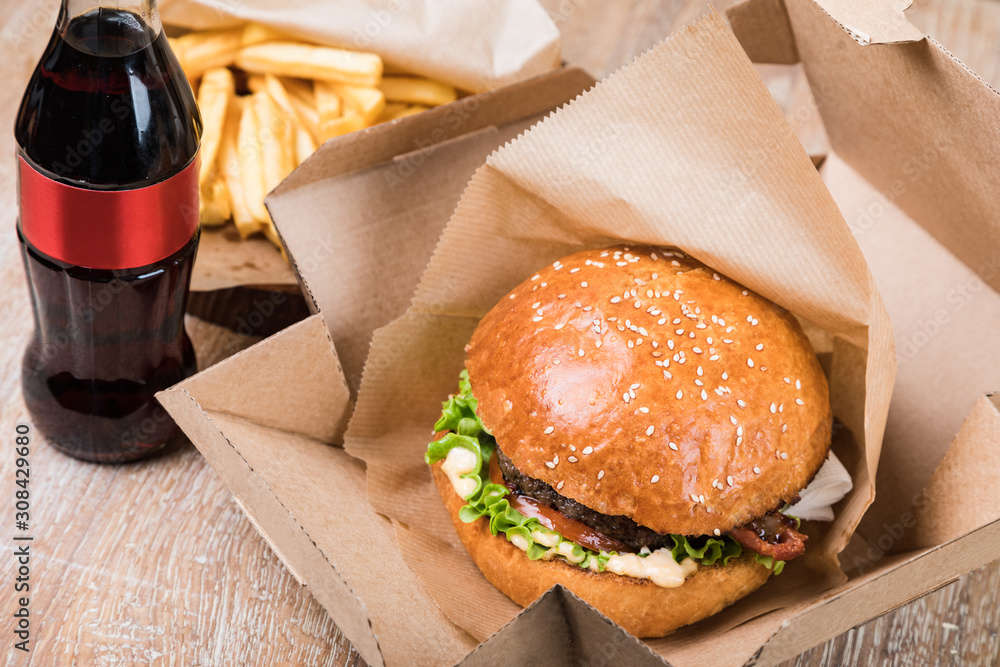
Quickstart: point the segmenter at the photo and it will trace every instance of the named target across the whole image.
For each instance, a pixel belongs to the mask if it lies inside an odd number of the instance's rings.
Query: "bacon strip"
[[[787,561],[803,555],[808,537],[797,530],[795,521],[778,512],[772,512],[743,526],[731,530],[727,534],[749,551],[765,556],[770,556],[778,560]]]

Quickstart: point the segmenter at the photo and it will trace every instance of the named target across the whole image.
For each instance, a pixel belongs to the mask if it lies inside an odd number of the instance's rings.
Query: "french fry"
[[[388,117],[382,116],[383,122],[387,121],[396,120],[428,110],[429,107],[422,105],[409,105],[395,111]]]
[[[263,169],[265,194],[276,188],[295,167],[295,144],[293,138],[293,119],[283,114],[273,99],[265,91],[252,95],[252,104],[260,127],[259,131]]]
[[[200,204],[200,222],[206,226],[221,226],[230,220],[233,215],[230,194],[225,176],[217,169],[213,169],[211,177],[202,189]]]
[[[291,101],[297,113],[298,118],[302,126],[312,137],[314,141],[319,141],[319,128],[320,124],[318,112],[315,107],[306,104],[297,97],[292,96]]]
[[[286,89],[279,79],[271,74],[265,75],[265,89],[272,99],[286,116],[293,119],[297,118],[297,112]]]
[[[290,96],[294,99],[299,99],[302,103],[311,107],[315,108],[316,104],[313,82],[300,79],[285,77],[279,77],[280,81]]]
[[[224,175],[230,195],[232,217],[239,233],[244,239],[261,230],[261,226],[248,206],[242,179],[242,161],[239,148],[239,140],[241,124],[246,98],[234,97],[230,103],[219,160],[220,171]]]
[[[263,149],[260,139],[261,132],[253,97],[244,104],[238,134],[238,142],[241,179],[245,201],[254,219],[262,225],[267,223],[269,216],[263,202],[266,193],[265,184]],[[257,93],[265,98],[270,99],[263,93]]]
[[[213,174],[231,99],[235,94],[235,83],[231,72],[224,68],[216,68],[205,73],[198,94],[198,105],[203,119],[203,131],[201,147],[201,160],[199,176],[199,184],[203,189]]]
[[[317,142],[310,132],[299,124],[296,128],[296,167],[300,165],[318,149]]]
[[[288,33],[279,29],[259,23],[249,23],[243,29],[241,41],[242,48],[275,41],[287,41],[291,39]]]
[[[318,140],[322,143],[336,137],[340,136],[364,129],[367,126],[361,116],[351,111],[338,118],[334,118],[320,124]]]
[[[453,102],[458,98],[455,88],[451,85],[429,79],[413,77],[398,76],[384,77],[380,87],[387,101],[432,106],[437,106]]]
[[[177,39],[183,56],[179,55],[181,64],[189,79],[199,79],[207,70],[231,66],[240,50],[242,29],[234,29],[207,33],[193,33]]]
[[[385,97],[380,90],[373,88],[344,85],[333,85],[334,90],[340,98],[345,106],[361,117],[365,125],[371,125],[375,123],[385,106]]]
[[[380,83],[383,67],[381,58],[376,54],[290,42],[271,42],[241,49],[236,58],[236,65],[250,73],[271,74],[328,81],[345,84],[375,87]]]
[[[266,80],[264,75],[255,74],[248,76],[246,81],[247,87],[251,93],[258,93],[266,90]]]
[[[323,81],[316,81],[313,88],[314,92],[315,105],[318,115],[319,124],[322,125],[340,117],[344,115],[343,102],[334,85]]]

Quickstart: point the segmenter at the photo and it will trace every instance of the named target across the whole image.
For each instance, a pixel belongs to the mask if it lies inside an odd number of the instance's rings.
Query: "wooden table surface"
[[[116,467],[88,465],[62,456],[36,439],[32,452],[32,649],[27,655],[12,648],[13,558],[4,557],[0,585],[2,650],[7,665],[283,665],[344,666],[362,663],[320,605],[289,574],[242,513],[227,488],[191,444],[181,437],[170,452],[147,463]],[[798,665],[995,665],[998,653],[1000,562],[996,562],[898,610],[856,628],[788,663]],[[565,57],[599,75],[609,73],[704,11],[705,3],[693,0],[618,0],[632,7],[626,21],[601,0],[543,0],[565,35]],[[19,387],[21,353],[31,332],[31,313],[15,237],[16,204],[11,129],[25,78],[0,85],[0,157],[0,216],[0,286],[0,399],[0,439],[13,443],[15,424],[28,422]],[[926,0],[909,11],[913,20],[996,86],[1000,81],[1000,5],[986,0]],[[50,33],[58,3],[0,0],[0,47],[8,66],[29,72]],[[234,322],[245,302],[236,292],[200,297],[188,323],[203,369],[256,342],[211,322]],[[0,459],[2,532],[9,541],[13,523],[13,446]],[[807,88],[800,75],[768,73],[769,84],[783,105],[794,105]],[[822,149],[822,132],[817,128],[800,128],[809,149]]]

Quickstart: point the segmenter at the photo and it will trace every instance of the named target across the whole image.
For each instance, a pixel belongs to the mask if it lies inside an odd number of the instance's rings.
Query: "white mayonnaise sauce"
[[[464,499],[473,493],[476,488],[476,480],[460,476],[472,472],[476,469],[477,458],[474,453],[463,447],[452,447],[442,465],[441,469],[447,476],[457,494]]]

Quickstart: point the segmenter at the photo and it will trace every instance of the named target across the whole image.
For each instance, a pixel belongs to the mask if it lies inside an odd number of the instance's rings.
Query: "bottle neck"
[[[153,35],[158,34],[162,27],[155,0],[62,0],[62,9],[60,15],[58,28],[60,32],[64,31],[73,20],[79,17],[96,12],[127,12],[136,16],[149,31]]]

